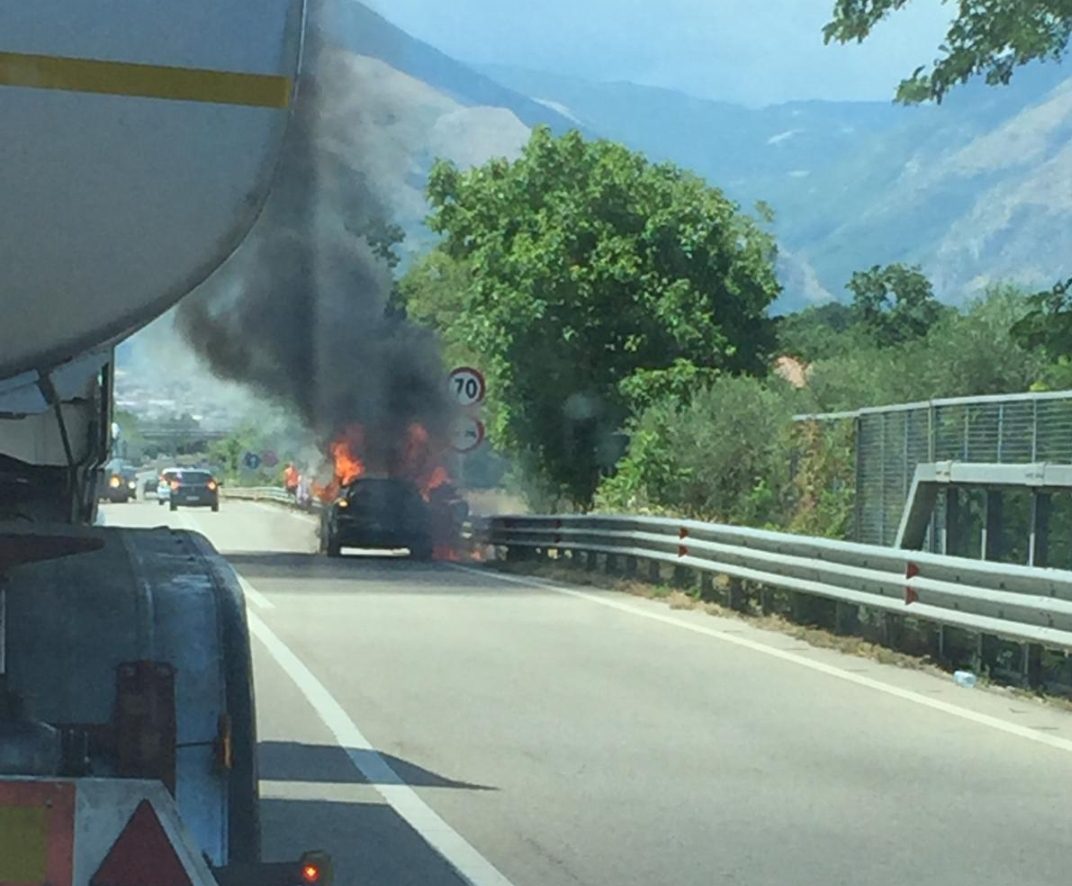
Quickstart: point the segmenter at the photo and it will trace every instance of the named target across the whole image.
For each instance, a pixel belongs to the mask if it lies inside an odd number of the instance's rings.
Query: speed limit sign
[[[452,447],[458,452],[464,454],[472,452],[478,448],[484,440],[486,435],[486,430],[483,422],[471,417],[466,416],[456,424],[453,434]]]
[[[482,373],[472,367],[460,367],[453,370],[449,376],[449,385],[451,397],[461,406],[468,407],[477,405],[484,401],[486,393],[486,383]]]

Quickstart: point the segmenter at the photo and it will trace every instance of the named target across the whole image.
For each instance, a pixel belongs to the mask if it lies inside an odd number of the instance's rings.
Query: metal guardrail
[[[225,498],[256,501],[269,501],[291,506],[304,511],[315,511],[321,509],[321,503],[314,498],[307,508],[300,507],[293,496],[284,489],[277,487],[224,487],[220,490]]]
[[[564,515],[560,516],[508,516],[488,518],[475,526],[483,541],[495,546],[597,553],[665,563],[858,606],[1065,651],[1072,651],[1072,572],[990,562],[695,521],[626,516]]]

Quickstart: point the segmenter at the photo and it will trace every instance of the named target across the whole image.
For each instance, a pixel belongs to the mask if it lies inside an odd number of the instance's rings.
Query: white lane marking
[[[346,752],[353,765],[374,787],[383,798],[461,877],[474,886],[511,886],[510,881],[424,802],[375,750],[356,725],[328,690],[287,645],[277,637],[260,617],[251,611],[248,615],[251,631],[299,688]]]
[[[647,610],[628,603],[577,590],[567,588],[535,578],[524,578],[450,563],[456,569],[484,577],[543,589],[595,603],[602,606],[713,638],[810,669],[841,680],[881,692],[891,696],[1066,752],[1072,752],[1072,740],[1039,732],[1030,728],[929,697],[917,692],[890,685],[878,680],[788,651],[769,646],[717,628],[691,623],[673,616]]]
[[[247,599],[259,608],[266,610],[271,610],[276,608],[274,603],[266,596],[255,588],[245,578],[238,576],[239,582]]]

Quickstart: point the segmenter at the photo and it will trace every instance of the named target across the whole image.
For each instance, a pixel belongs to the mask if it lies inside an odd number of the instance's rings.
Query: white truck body
[[[0,117],[5,123],[0,145],[0,243],[4,244],[0,275],[5,320],[0,326],[0,379],[31,369],[45,369],[120,339],[156,317],[217,269],[247,233],[266,195],[282,141],[299,62],[304,0],[165,0],[119,4],[111,0],[38,0],[0,5]]]

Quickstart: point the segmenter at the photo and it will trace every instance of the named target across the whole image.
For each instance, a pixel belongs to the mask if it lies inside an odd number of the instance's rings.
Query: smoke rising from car
[[[405,443],[407,427],[417,421],[437,440],[445,440],[450,414],[438,341],[429,331],[385,314],[393,279],[376,237],[387,225],[387,214],[375,194],[375,174],[387,161],[368,152],[376,140],[363,138],[359,127],[370,125],[343,113],[355,100],[344,65],[331,64],[334,48],[310,27],[304,54],[302,77],[277,178],[263,212],[246,242],[223,268],[178,307],[176,327],[218,378],[238,382],[294,408],[313,434],[324,443],[355,423],[369,429],[367,457],[372,465],[393,462],[393,449]]]

